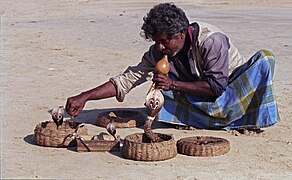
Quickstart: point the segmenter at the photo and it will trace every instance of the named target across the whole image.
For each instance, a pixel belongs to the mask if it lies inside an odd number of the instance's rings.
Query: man
[[[214,129],[236,129],[240,128],[255,129],[266,127],[275,124],[279,118],[274,94],[272,90],[272,80],[274,69],[274,57],[269,51],[263,50],[257,52],[254,56],[247,60],[242,57],[226,35],[217,28],[209,24],[197,22],[190,24],[184,12],[174,4],[170,3],[165,3],[154,6],[143,19],[142,33],[145,39],[152,40],[155,42],[144,55],[141,62],[136,67],[130,67],[122,74],[112,78],[107,82],[95,88],[82,93],[76,96],[68,98],[66,108],[69,115],[76,116],[80,113],[87,101],[92,100],[97,100],[116,96],[118,101],[123,101],[127,93],[135,87],[145,82],[147,77],[154,71],[155,64],[166,54],[170,64],[170,72],[166,75],[155,72],[152,80],[155,84],[155,87],[161,90],[165,98],[164,105],[158,116],[159,121],[180,125],[192,126],[197,128]]]

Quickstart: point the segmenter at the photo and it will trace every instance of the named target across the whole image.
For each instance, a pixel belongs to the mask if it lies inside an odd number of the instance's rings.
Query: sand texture
[[[135,161],[123,158],[120,152],[99,152],[79,153],[69,148],[49,148],[35,145],[32,139],[34,127],[42,121],[51,120],[50,112],[54,106],[65,105],[67,98],[94,87],[123,72],[128,66],[137,64],[153,42],[147,42],[139,35],[143,16],[156,4],[161,1],[148,0],[142,1],[129,0],[0,0],[1,28],[0,84],[1,116],[1,178],[13,179],[17,178],[63,179],[208,179],[292,179],[292,95],[292,63],[291,59],[292,49],[292,0],[199,0],[173,1],[184,10],[191,21],[203,21],[217,26],[229,35],[244,57],[248,58],[261,49],[269,49],[276,55],[276,67],[274,79],[274,85],[281,121],[274,126],[266,129],[260,134],[239,134],[222,131],[196,130],[180,130],[154,121],[154,132],[172,134],[176,140],[186,137],[197,136],[215,136],[227,139],[230,143],[230,151],[225,155],[213,157],[192,157],[178,154],[175,158],[164,161],[151,162]],[[83,111],[75,120],[86,124],[90,134],[94,135],[107,131],[103,128],[95,125],[98,114],[103,111],[125,109],[137,109],[143,111],[146,93],[152,83],[149,81],[130,92],[123,103],[117,102],[115,98],[88,102]],[[122,139],[130,134],[143,132],[143,127],[133,128],[117,129],[117,133]]]

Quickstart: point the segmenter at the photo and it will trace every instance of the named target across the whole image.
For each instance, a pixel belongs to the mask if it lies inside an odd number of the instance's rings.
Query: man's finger
[[[72,108],[71,111],[71,115],[73,118],[77,116],[78,116],[78,114],[82,111],[80,109],[76,108]]]

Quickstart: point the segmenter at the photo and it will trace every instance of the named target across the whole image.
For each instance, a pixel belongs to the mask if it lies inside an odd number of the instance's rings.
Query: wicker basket
[[[193,137],[189,137],[183,138],[177,141],[177,147],[178,153],[191,156],[205,156],[203,157],[211,156],[215,156],[222,155],[226,153],[230,150],[230,145],[229,141],[223,138],[206,136],[197,136]]]
[[[177,152],[176,143],[172,135],[169,135],[157,133],[160,138],[164,140],[165,141],[155,143],[151,143],[144,133],[135,133],[137,134],[132,134],[125,137],[124,142],[122,149],[122,155],[126,158],[141,161],[158,161],[170,159],[176,156]]]
[[[34,131],[34,140],[37,145],[49,147],[65,147],[76,146],[76,139],[73,139],[69,136],[72,135],[76,130],[76,128],[82,123],[78,123],[71,120],[65,120],[62,125],[57,128],[56,124],[52,121],[48,121],[37,124]],[[80,136],[84,135],[88,135],[88,131],[86,127],[84,126],[80,126],[77,131],[76,133]]]
[[[110,121],[111,122],[115,125],[116,128],[128,128],[137,127],[143,125],[145,121],[145,119],[142,113],[138,111],[134,110],[118,110],[114,111],[106,111],[99,114],[97,120],[97,125],[101,127],[106,127]]]

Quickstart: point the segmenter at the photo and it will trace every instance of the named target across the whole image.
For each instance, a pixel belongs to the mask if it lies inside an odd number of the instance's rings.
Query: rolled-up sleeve
[[[217,32],[209,36],[205,41],[202,46],[203,71],[204,73],[205,79],[209,84],[211,88],[216,96],[220,96],[225,90],[228,83],[228,73],[229,53],[228,51],[230,46],[228,37],[225,35],[221,33]]]
[[[115,85],[117,93],[116,98],[119,102],[125,101],[124,100],[125,96],[130,90],[139,85],[151,79],[154,68],[155,64],[155,60],[151,52],[151,47],[150,50],[143,55],[142,60],[138,65],[134,66],[130,66],[121,74],[114,77],[110,78],[110,81]]]

